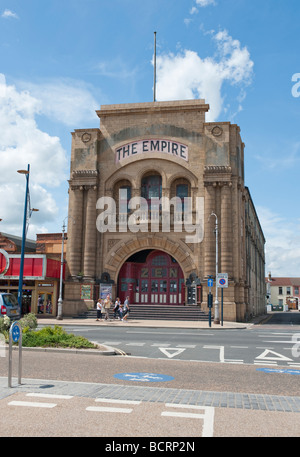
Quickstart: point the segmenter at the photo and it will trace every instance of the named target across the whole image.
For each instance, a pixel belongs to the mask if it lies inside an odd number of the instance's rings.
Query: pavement
[[[97,321],[96,319],[90,318],[65,317],[61,320],[54,318],[42,317],[37,319],[39,325],[62,325],[64,326],[69,325],[88,326],[92,325],[99,326],[117,326],[163,328],[179,328],[202,329],[215,329],[219,330],[232,329],[244,329],[251,328],[252,325],[256,325],[269,318],[269,316],[265,314],[254,319],[250,322],[246,323],[223,321],[223,323],[215,324],[212,319],[211,328],[208,321],[192,321],[160,320],[150,320],[130,319],[121,321],[118,319],[112,319],[105,321],[104,319]]]

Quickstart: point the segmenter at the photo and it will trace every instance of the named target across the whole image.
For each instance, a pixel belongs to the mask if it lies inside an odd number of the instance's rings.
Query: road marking
[[[241,359],[226,359],[225,358],[224,363],[239,364],[243,364],[245,362]]]
[[[126,346],[135,346],[139,347],[139,346],[141,347],[145,345],[145,343],[133,342],[129,343],[126,343]]]
[[[264,342],[279,343],[284,343],[295,344],[295,341],[291,340],[287,340],[277,341],[271,340],[273,341],[264,341]]]
[[[186,348],[186,349],[191,348],[191,349],[196,348],[196,345],[182,344],[180,345],[175,346],[177,347]]]
[[[244,349],[248,349],[250,347],[246,346],[229,346],[232,348]]]
[[[191,413],[187,412],[179,412],[163,411],[160,416],[173,417],[187,418],[196,419],[203,419],[202,437],[213,437],[214,425],[214,407],[202,406],[190,405],[178,404],[166,403],[165,406],[168,407],[203,410],[204,410],[204,414]]]
[[[122,343],[123,342],[118,341],[120,342],[109,341],[105,341],[105,342],[101,344],[112,346],[110,345],[118,345]]]
[[[141,401],[127,400],[116,399],[102,398],[98,398],[94,400],[97,402],[112,403],[127,404],[136,405],[140,405]]]
[[[60,399],[70,399],[74,397],[70,395],[59,395],[55,394],[37,393],[27,393],[26,396],[31,397],[51,398]]]
[[[12,401],[8,403],[8,405],[13,406],[22,406],[31,407],[48,408],[52,408],[56,406],[57,406],[57,404],[51,403],[33,402],[19,401]]]
[[[187,349],[183,348],[160,348],[158,349],[169,358],[173,358],[173,357],[178,355],[185,351]],[[174,351],[175,352],[170,352],[170,351]]]
[[[258,362],[260,361],[256,362],[254,360],[254,365],[264,365],[277,366],[277,362],[273,361],[266,361],[262,362],[264,361]]]
[[[159,347],[163,345],[164,347],[168,347],[171,345],[167,343],[166,344],[164,343],[154,343],[150,345],[152,346],[150,347]]]
[[[256,359],[264,360],[283,361],[290,361],[292,362],[293,360],[285,356],[275,352],[268,349],[265,349],[265,351],[263,353],[256,357]],[[273,356],[268,356],[269,352],[271,354],[273,354]]]
[[[219,353],[220,362],[223,363],[225,362],[224,353],[224,346],[207,345],[202,347],[205,349],[219,349],[220,352]]]
[[[97,407],[91,406],[86,408],[87,411],[102,412],[121,413],[128,414],[132,412],[133,410],[130,408],[124,408],[106,407]]]

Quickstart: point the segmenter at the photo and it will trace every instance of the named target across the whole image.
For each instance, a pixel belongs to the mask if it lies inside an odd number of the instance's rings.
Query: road
[[[185,360],[201,362],[215,362],[239,364],[248,364],[291,367],[300,369],[300,313],[279,313],[273,314],[267,325],[254,326],[250,329],[214,330],[208,329],[141,328],[130,328],[130,326],[123,327],[121,322],[117,327],[101,327],[101,321],[98,326],[67,326],[67,330],[76,334],[85,336],[90,340],[116,348],[132,357],[140,357]]]
[[[18,386],[14,377],[12,389],[7,387],[7,361],[5,357],[0,358],[0,413],[5,419],[1,425],[1,436],[102,436],[101,446],[138,445],[137,437],[149,437],[139,448],[129,448],[131,454],[138,454],[149,450],[150,443],[157,445],[159,437],[171,437],[170,443],[177,443],[181,436],[188,439],[182,443],[199,446],[198,439],[204,436],[300,436],[300,384],[298,378],[300,371],[278,356],[291,357],[291,344],[283,341],[290,341],[293,334],[297,334],[297,326],[291,330],[289,324],[276,324],[270,320],[266,326],[254,327],[250,330],[216,331],[212,340],[209,334],[211,330],[196,332],[186,331],[165,333],[136,333],[124,334],[127,339],[117,346],[124,349],[129,344],[148,341],[144,346],[130,346],[135,350],[149,350],[148,346],[163,343],[170,351],[173,347],[196,344],[196,348],[184,347],[185,351],[171,357],[154,347],[150,350],[151,357],[129,356],[105,356],[92,353],[75,353],[71,351],[23,351],[22,385]],[[240,357],[242,353],[245,361],[241,363],[219,359],[220,349],[208,350],[213,360],[200,361],[181,357],[190,351],[204,350],[204,345],[213,345],[225,347],[224,355]],[[263,352],[267,349],[272,352],[257,365],[252,354],[247,363],[245,354],[255,350]],[[16,377],[18,365],[18,351],[13,352],[13,372]],[[107,337],[103,328],[96,329],[101,335]],[[119,326],[115,330],[123,333],[126,329]],[[293,363],[299,363],[299,357],[293,357]]]

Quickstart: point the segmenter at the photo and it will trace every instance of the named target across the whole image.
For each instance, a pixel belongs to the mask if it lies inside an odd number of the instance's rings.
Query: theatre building
[[[229,122],[204,122],[209,107],[204,100],[179,101],[112,105],[105,105],[96,113],[100,119],[100,128],[74,130],[72,134],[71,166],[70,170],[67,259],[67,273],[63,309],[63,315],[73,315],[92,306],[97,298],[109,292],[114,300],[118,295],[123,303],[127,295],[133,304],[173,306],[177,305],[198,306],[207,312],[207,278],[212,277],[216,286],[216,272],[228,275],[228,287],[223,289],[224,320],[243,321],[249,317],[264,312],[265,304],[264,238],[250,193],[244,182],[244,147],[238,126]],[[191,287],[195,285],[196,294],[191,297]],[[216,291],[213,287],[214,301]]]

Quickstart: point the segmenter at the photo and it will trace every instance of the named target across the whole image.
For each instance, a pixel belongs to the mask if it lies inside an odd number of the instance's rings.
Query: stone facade
[[[69,191],[69,210],[67,256],[68,278],[65,283],[64,314],[69,315],[85,310],[92,302],[81,296],[82,284],[98,284],[105,274],[113,285],[113,296],[118,295],[118,278],[121,267],[133,254],[146,250],[155,250],[167,253],[178,262],[186,279],[192,276],[200,279],[203,291],[201,307],[206,311],[207,277],[216,273],[216,253],[215,218],[210,216],[214,213],[218,220],[218,272],[228,273],[228,288],[224,289],[224,320],[243,321],[251,314],[262,314],[265,305],[264,238],[249,191],[244,185],[244,147],[238,126],[229,122],[205,123],[205,114],[210,108],[203,100],[182,101],[113,105],[104,105],[97,113],[101,121],[99,129],[81,129],[73,131]],[[141,196],[142,180],[148,176],[159,176],[161,184],[161,196],[170,199],[177,195],[178,186],[185,185],[192,205],[192,225],[199,228],[197,239],[188,231],[182,222],[182,231],[175,230],[175,218],[171,215],[170,231],[162,230],[162,220],[158,219],[156,230],[141,221],[137,231],[125,230],[121,225],[120,210],[117,214],[115,230],[99,231],[98,219],[105,207],[99,206],[99,199],[105,196],[117,201],[120,189],[129,188],[131,198]],[[128,222],[132,212],[128,211],[125,217]]]

